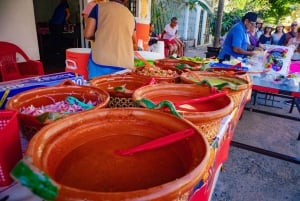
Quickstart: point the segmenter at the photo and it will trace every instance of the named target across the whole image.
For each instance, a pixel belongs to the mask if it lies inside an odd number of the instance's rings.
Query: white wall
[[[33,3],[32,0],[0,0],[0,41],[4,41],[11,42],[19,46],[31,59],[38,60],[40,59],[38,44],[36,29],[35,23]]]

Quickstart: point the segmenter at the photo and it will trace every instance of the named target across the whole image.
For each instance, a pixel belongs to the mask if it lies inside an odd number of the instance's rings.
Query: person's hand
[[[256,53],[255,51],[249,51],[249,56],[251,56],[251,57],[257,54]]]
[[[264,49],[260,47],[255,47],[254,51],[264,51]]]

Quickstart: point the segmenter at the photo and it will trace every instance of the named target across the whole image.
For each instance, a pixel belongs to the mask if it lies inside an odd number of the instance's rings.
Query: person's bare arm
[[[89,40],[93,40],[95,39],[96,23],[96,19],[92,18],[87,18],[86,22],[86,26],[84,30],[84,37]]]
[[[287,45],[286,46],[292,45],[293,43],[293,38],[290,38],[288,41]]]
[[[88,17],[88,15],[86,14],[81,15],[83,16],[85,26],[86,26]]]
[[[133,46],[134,51],[137,51],[138,50],[137,39],[136,35],[136,31],[135,30],[132,36]]]
[[[163,32],[161,34],[161,40],[163,40],[164,35],[166,32],[164,29]]]
[[[245,55],[250,56],[252,56],[256,54],[252,51],[247,51],[241,48],[237,47],[233,47],[233,51],[236,53]]]
[[[66,15],[65,20],[68,24],[69,22],[70,17],[71,13],[70,15],[70,9],[68,8],[65,9]]]

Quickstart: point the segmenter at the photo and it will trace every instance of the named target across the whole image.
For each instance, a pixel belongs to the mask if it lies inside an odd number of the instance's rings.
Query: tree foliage
[[[253,11],[259,13],[260,17],[261,18],[265,21],[272,24],[277,24],[278,22],[282,22],[288,16],[290,16],[293,11],[294,10],[298,8],[299,10],[299,0],[255,0],[257,1],[249,0],[232,0],[225,6],[224,13],[232,12],[236,10],[240,10],[244,13],[248,11]]]
[[[268,12],[264,14],[264,19],[269,22],[274,24],[283,21],[285,21],[286,17],[291,16],[292,18],[294,17],[290,15],[293,11],[298,10],[297,12],[299,12],[300,11],[300,7],[299,0],[269,0],[270,4],[270,8]]]
[[[290,16],[293,12],[296,13],[300,11],[300,5],[299,0],[255,0],[257,1],[249,0],[230,0],[225,6],[223,13],[222,24],[222,30],[221,34],[223,35],[234,25],[237,20],[242,18],[242,17],[246,12],[253,11],[258,13],[260,18],[264,20],[267,23],[276,24],[279,22],[283,22],[287,16]],[[216,14],[212,18],[211,25],[211,33],[215,33]]]

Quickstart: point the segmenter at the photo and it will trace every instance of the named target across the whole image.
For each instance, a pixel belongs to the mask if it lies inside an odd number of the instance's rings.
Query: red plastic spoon
[[[227,94],[227,91],[223,91],[207,96],[193,99],[182,101],[175,103],[173,104],[177,107],[178,107],[185,104],[190,104],[202,102],[210,100],[223,96]]]
[[[150,141],[146,143],[139,145],[138,146],[122,150],[116,150],[115,153],[119,155],[125,156],[140,152],[154,149],[162,147],[173,143],[189,137],[195,134],[195,130],[193,128],[189,128],[189,129],[182,130],[178,132],[170,134],[166,136],[161,137]]]

